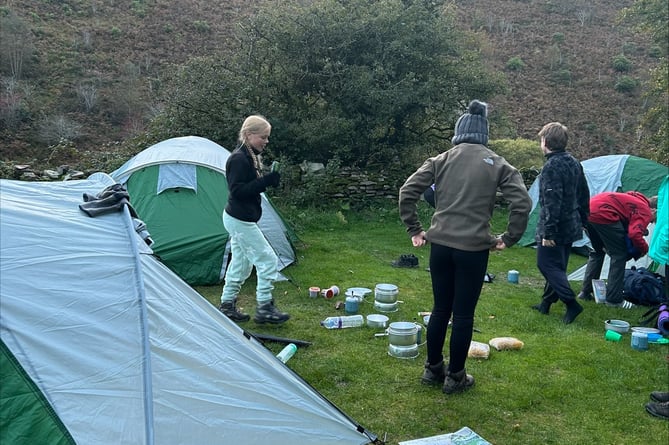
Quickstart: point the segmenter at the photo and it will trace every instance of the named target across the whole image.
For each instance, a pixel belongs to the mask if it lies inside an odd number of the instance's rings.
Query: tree
[[[652,70],[650,78],[645,87],[645,96],[649,104],[648,108],[642,119],[639,130],[640,140],[643,150],[653,159],[669,166],[669,122],[667,118],[669,111],[669,89],[667,59],[667,43],[669,39],[669,28],[667,24],[669,20],[669,4],[664,0],[636,0],[632,6],[623,10],[623,19],[631,23],[641,30],[647,32],[662,50],[658,67]]]
[[[250,113],[262,113],[274,124],[270,147],[272,154],[285,156],[297,162],[305,160],[325,162],[336,156],[346,165],[363,165],[425,154],[426,147],[444,144],[451,139],[454,122],[471,98],[485,99],[503,90],[501,78],[486,71],[481,64],[475,44],[471,49],[463,33],[456,29],[454,12],[442,2],[418,0],[384,0],[372,2],[365,0],[316,0],[312,2],[289,1],[264,3],[257,12],[239,26],[237,51],[224,57],[197,59],[176,71],[167,94],[170,99],[165,114],[155,122],[183,132],[207,135],[230,147],[243,118]]]
[[[652,99],[651,104],[642,119],[640,129],[642,145],[649,158],[653,159],[665,165],[669,165],[669,124],[668,120],[669,86],[668,82],[669,70],[666,61],[651,72],[651,77],[646,86],[645,96]]]
[[[27,25],[12,11],[8,10],[5,14],[0,15],[0,67],[2,67],[2,71],[7,73],[11,78],[17,81],[21,79],[25,62],[29,60],[34,50],[32,40],[32,35]]]

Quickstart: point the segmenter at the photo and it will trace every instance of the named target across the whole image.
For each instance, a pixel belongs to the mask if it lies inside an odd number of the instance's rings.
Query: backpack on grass
[[[623,293],[625,299],[637,305],[650,306],[657,306],[667,302],[665,292],[665,279],[660,275],[652,272],[643,267],[637,268],[633,267],[630,269],[626,269],[624,273],[624,280]]]

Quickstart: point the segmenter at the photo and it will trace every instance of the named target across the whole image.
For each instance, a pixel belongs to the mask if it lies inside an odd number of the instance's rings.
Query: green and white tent
[[[377,439],[300,378],[251,335],[232,322],[157,259],[137,232],[128,206],[91,218],[80,209],[83,194],[96,195],[115,182],[107,174],[96,173],[86,180],[42,183],[0,180],[0,444],[95,445],[250,444],[366,444]]]
[[[185,136],[166,140],[151,146],[130,159],[110,176],[128,189],[132,206],[146,225],[155,243],[152,248],[165,264],[191,285],[210,285],[220,283],[224,276],[230,252],[228,241],[229,237],[222,223],[222,213],[228,200],[228,190],[225,175],[225,163],[231,152],[221,146],[205,138],[194,136]],[[291,242],[292,234],[265,194],[262,194],[262,217],[258,224],[279,259],[279,271],[295,262],[295,252]]]
[[[647,159],[630,155],[607,155],[586,160],[581,162],[589,187],[591,196],[608,191],[638,191],[649,197],[656,195],[662,181],[668,172],[668,167]],[[527,229],[518,243],[522,246],[531,246],[535,244],[535,234],[540,208],[538,204],[540,175],[530,187],[529,191],[533,204]],[[589,245],[589,240],[585,234],[583,238],[572,245],[575,247],[583,247]]]

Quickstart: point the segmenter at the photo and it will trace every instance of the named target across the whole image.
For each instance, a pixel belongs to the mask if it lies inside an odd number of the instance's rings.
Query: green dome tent
[[[589,187],[591,196],[607,191],[638,191],[649,197],[656,195],[662,181],[668,172],[668,167],[647,159],[630,155],[607,155],[586,160],[581,162]],[[540,175],[530,187],[529,192],[533,202],[533,206],[527,228],[518,244],[522,246],[531,246],[535,244],[535,234],[540,208],[538,204]],[[589,245],[589,239],[585,236],[572,245],[577,248]]]
[[[224,276],[229,256],[229,236],[222,223],[222,213],[228,200],[228,190],[225,175],[225,163],[231,152],[204,137],[189,136],[169,139],[153,145],[139,153],[110,175],[117,182],[126,186],[133,207],[147,227],[155,244],[151,247],[166,265],[191,285],[210,285],[220,283]],[[266,195],[262,193],[262,217],[258,224],[279,259],[279,271],[295,262],[295,252],[291,241],[294,237]]]

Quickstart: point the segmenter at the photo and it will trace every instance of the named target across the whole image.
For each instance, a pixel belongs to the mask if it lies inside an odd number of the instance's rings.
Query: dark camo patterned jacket
[[[589,212],[589,188],[581,164],[571,154],[562,151],[547,154],[545,163],[540,176],[539,189],[539,199],[540,211],[536,234],[536,241],[540,244],[542,239],[553,240],[559,245],[570,244],[582,238]]]

